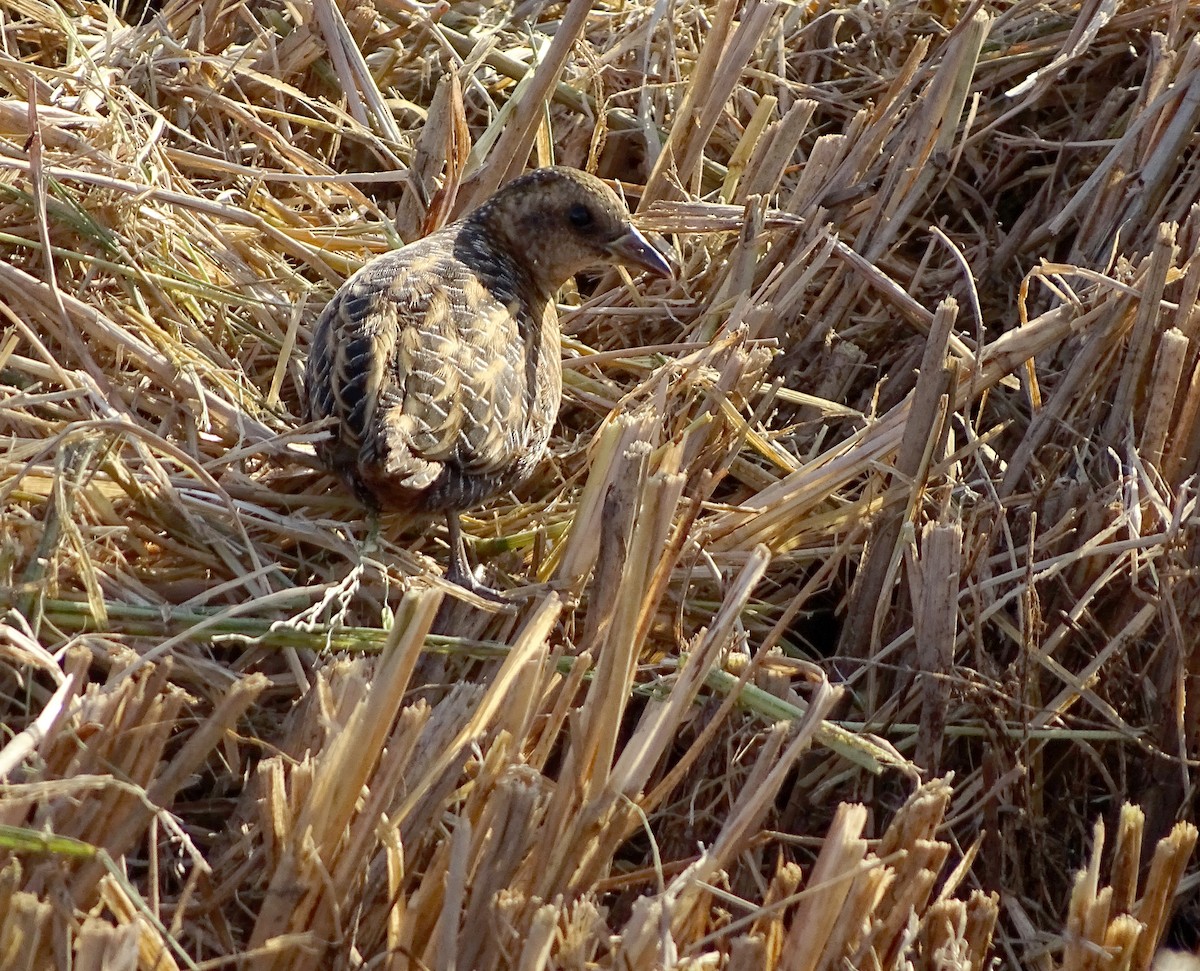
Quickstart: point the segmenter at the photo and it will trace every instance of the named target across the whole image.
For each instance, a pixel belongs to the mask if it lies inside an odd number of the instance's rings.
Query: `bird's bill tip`
[[[637,228],[631,227],[626,233],[610,244],[609,249],[614,259],[623,264],[640,267],[658,276],[669,278],[674,276],[674,267],[672,259],[653,244]]]

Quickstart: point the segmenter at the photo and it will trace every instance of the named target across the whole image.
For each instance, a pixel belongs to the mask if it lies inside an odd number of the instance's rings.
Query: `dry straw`
[[[1196,474],[1200,465],[1200,14],[1193,2],[887,2],[470,3],[0,0],[0,858],[0,966],[9,969],[783,968],[788,969],[1149,969],[1160,946],[1197,944],[1193,767],[1199,751]],[[683,268],[677,281],[640,284],[615,271],[565,292],[565,400],[552,451],[532,482],[467,519],[476,554],[517,603],[507,612],[473,602],[440,580],[440,529],[385,519],[374,537],[361,507],[317,465],[297,393],[310,325],[338,282],[365,260],[464,211],[530,164],[585,165],[626,190],[645,229],[675,236]]]

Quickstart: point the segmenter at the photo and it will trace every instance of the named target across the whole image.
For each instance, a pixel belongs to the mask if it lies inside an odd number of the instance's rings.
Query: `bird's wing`
[[[364,269],[345,283],[326,306],[316,322],[306,365],[306,390],[307,418],[311,421],[333,419],[330,439],[318,445],[319,453],[348,481],[358,483],[357,465],[364,434],[373,419],[387,361],[391,358],[396,335],[393,322],[381,318],[371,310],[378,304],[378,289]]]

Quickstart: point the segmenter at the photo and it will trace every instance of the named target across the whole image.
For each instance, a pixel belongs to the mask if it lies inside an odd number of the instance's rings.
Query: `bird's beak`
[[[675,275],[672,260],[634,227],[630,227],[629,231],[608,245],[608,249],[614,261],[627,265],[640,267],[658,276],[669,278]]]

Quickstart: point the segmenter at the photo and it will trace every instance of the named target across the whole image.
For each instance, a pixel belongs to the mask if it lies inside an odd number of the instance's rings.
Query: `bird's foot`
[[[490,603],[512,608],[516,605],[509,597],[482,582],[472,573],[464,569],[456,569],[456,565],[452,560],[451,564],[445,575],[446,580],[481,599]]]
[[[447,515],[447,521],[450,556],[445,578],[450,582],[468,591],[483,600],[495,604],[501,604],[511,609],[516,607],[509,598],[483,583],[470,568],[466,552],[458,515],[450,511]]]

